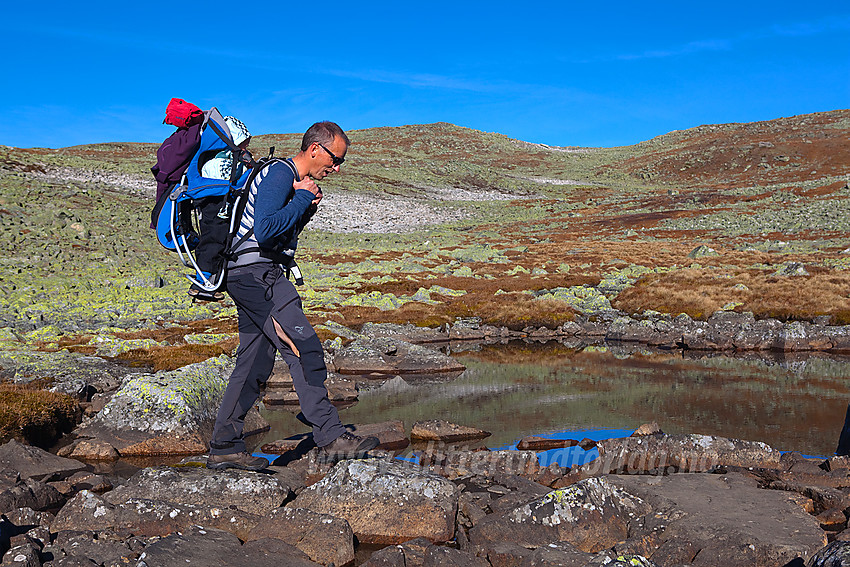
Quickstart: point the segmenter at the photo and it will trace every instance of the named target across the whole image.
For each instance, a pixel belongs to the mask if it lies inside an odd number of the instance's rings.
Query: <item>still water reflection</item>
[[[475,352],[453,353],[468,369],[456,380],[435,382],[417,378],[396,378],[382,383],[362,382],[358,404],[340,411],[344,423],[367,423],[402,419],[407,429],[417,420],[442,419],[491,431],[493,435],[483,442],[490,448],[508,447],[524,436],[537,435],[578,438],[606,436],[588,435],[587,430],[632,430],[644,422],[657,421],[666,433],[698,433],[762,441],[780,450],[794,450],[815,455],[833,454],[850,396],[850,357],[828,357],[824,355],[751,355],[747,358],[675,352],[652,352],[644,350],[628,354],[598,347],[575,349],[552,343],[545,345],[519,344],[485,347]],[[307,431],[290,412],[265,410],[264,416],[273,424],[267,442]]]

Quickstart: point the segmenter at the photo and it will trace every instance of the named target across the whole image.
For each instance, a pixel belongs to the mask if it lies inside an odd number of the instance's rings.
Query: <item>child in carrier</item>
[[[196,205],[199,215],[198,221],[200,230],[199,240],[195,252],[196,261],[204,276],[209,280],[213,274],[218,274],[225,259],[221,256],[221,248],[217,243],[222,242],[229,230],[230,216],[227,201],[219,197],[207,197],[197,200]],[[201,176],[209,179],[224,180],[239,179],[244,173],[245,165],[233,155],[232,150],[226,149],[216,154],[201,166]],[[225,116],[224,120],[230,132],[234,144],[241,150],[246,150],[251,140],[251,135],[244,123],[232,116]],[[221,291],[211,292],[206,291],[197,283],[193,283],[187,293],[195,299],[219,301],[225,297]],[[236,168],[235,174],[232,168]]]

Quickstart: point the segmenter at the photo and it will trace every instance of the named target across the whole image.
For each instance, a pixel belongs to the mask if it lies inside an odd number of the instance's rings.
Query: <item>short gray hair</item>
[[[327,121],[322,121],[314,124],[306,131],[302,139],[301,147],[301,151],[305,151],[314,143],[318,143],[324,145],[330,145],[336,137],[345,140],[346,146],[350,146],[350,140],[340,126],[333,122]]]

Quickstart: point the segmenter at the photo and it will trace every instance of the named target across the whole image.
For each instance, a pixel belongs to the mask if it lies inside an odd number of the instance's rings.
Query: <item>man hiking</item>
[[[269,465],[267,459],[252,456],[247,450],[243,437],[244,417],[257,400],[261,385],[268,380],[274,365],[275,351],[279,352],[289,367],[304,419],[313,427],[313,438],[319,449],[319,460],[325,462],[360,457],[379,444],[376,437],[359,437],[346,431],[324,385],[327,373],[321,342],[302,311],[301,299],[287,276],[294,257],[298,235],[316,211],[323,194],[315,182],[340,169],[350,144],[349,139],[339,126],[332,122],[319,122],[311,126],[304,135],[299,153],[287,160],[275,160],[258,173],[248,189],[245,208],[237,235],[236,259],[228,263],[226,290],[237,305],[239,336],[236,365],[231,375],[219,409],[210,445],[207,468],[259,470]]]

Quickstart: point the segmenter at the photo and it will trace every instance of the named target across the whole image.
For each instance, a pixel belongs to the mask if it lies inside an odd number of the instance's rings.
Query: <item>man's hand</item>
[[[315,181],[308,177],[304,177],[302,180],[293,182],[293,187],[295,190],[299,190],[303,189],[309,191],[317,196],[321,194],[321,190],[315,182]]]
[[[321,188],[318,188],[318,192],[315,197],[312,201],[312,205],[317,206],[323,198],[323,194]]]

